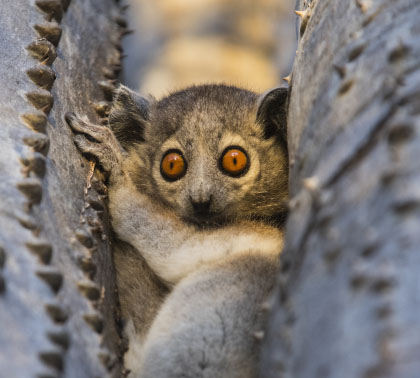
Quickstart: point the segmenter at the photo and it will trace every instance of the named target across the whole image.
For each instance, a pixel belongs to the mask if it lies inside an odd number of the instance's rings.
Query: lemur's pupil
[[[170,169],[172,170],[174,166],[174,162],[170,162]]]
[[[237,165],[237,161],[236,156],[233,160],[234,165]]]

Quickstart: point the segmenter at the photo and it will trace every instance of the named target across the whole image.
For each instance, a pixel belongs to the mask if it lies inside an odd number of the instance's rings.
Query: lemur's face
[[[140,190],[144,190],[170,208],[184,220],[201,225],[215,224],[239,218],[268,217],[274,216],[284,211],[284,202],[287,196],[287,158],[284,144],[276,132],[268,134],[262,121],[257,119],[258,103],[258,96],[250,92],[231,87],[219,86],[203,86],[188,89],[174,94],[151,106],[149,119],[145,127],[144,141],[131,147],[130,158],[134,161],[129,167]]]

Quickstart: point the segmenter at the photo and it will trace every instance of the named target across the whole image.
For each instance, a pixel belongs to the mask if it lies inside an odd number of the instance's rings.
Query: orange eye
[[[224,171],[228,174],[232,176],[238,176],[242,174],[249,166],[248,158],[244,150],[238,147],[232,147],[228,147],[222,155],[221,162],[221,166]]]
[[[186,170],[186,164],[182,155],[180,151],[171,150],[166,153],[161,162],[161,173],[164,178],[170,181],[174,181],[181,178],[185,174]]]

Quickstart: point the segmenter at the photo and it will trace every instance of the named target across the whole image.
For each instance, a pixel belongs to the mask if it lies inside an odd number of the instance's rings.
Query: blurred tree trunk
[[[288,121],[291,174],[291,214],[288,220],[283,264],[261,361],[261,376],[265,378],[377,378],[381,377],[416,378],[420,377],[420,150],[420,2],[416,0],[317,0],[300,2],[299,9],[309,9],[310,17],[306,27],[301,27],[301,37],[292,74]]]
[[[91,171],[91,167],[80,155],[73,144],[70,130],[62,118],[66,111],[76,111],[100,122],[95,110],[104,117],[108,103],[99,101],[110,100],[110,83],[104,80],[113,78],[119,69],[120,59],[118,44],[124,22],[121,18],[119,5],[113,0],[37,0],[29,2],[22,0],[2,0],[0,11],[1,82],[0,101],[0,338],[0,376],[13,378],[40,377],[103,377],[120,376],[118,313],[118,303],[108,235],[108,223],[103,201],[105,191]]]

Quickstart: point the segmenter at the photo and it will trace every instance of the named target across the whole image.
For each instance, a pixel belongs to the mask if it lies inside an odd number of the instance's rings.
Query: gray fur
[[[67,119],[74,132],[91,135],[96,144],[79,134],[74,140],[82,152],[93,154],[110,174],[109,205],[114,230],[119,238],[134,247],[125,256],[120,252],[115,260],[124,313],[131,318],[127,332],[130,342],[130,349],[125,358],[133,377],[152,378],[187,377],[229,378],[234,377],[250,378],[256,376],[258,341],[252,334],[263,329],[264,317],[259,306],[269,293],[273,285],[283,238],[279,223],[285,213],[284,203],[287,197],[287,152],[281,131],[285,128],[283,116],[276,115],[276,107],[284,116],[285,92],[277,89],[263,96],[238,88],[221,85],[196,86],[175,93],[159,101],[146,101],[123,86],[118,89],[109,122],[124,149],[108,128],[91,124],[70,115]],[[144,259],[154,273],[171,291],[160,307],[161,299],[165,292],[151,276],[149,280],[152,306],[151,313],[138,316],[130,309],[130,302],[136,302],[136,271],[132,266],[139,264],[139,275],[144,269]],[[222,150],[231,145],[239,146],[247,152],[250,162],[248,171],[242,177],[231,177],[222,172],[218,163]],[[165,181],[160,172],[160,162],[166,151],[174,148],[181,150],[188,164],[186,175],[176,181]],[[211,198],[207,220],[197,216],[191,202],[204,201]],[[143,322],[148,322],[160,305],[157,315],[146,334]],[[123,137],[125,126],[129,130],[130,138]],[[132,308],[139,308],[139,303],[132,303]],[[138,300],[150,300],[143,296]]]

